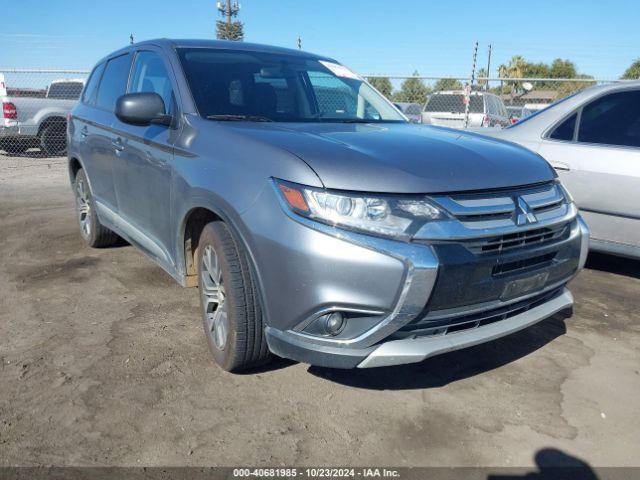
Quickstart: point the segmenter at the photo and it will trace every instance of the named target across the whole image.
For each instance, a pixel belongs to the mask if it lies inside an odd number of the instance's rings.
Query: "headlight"
[[[287,205],[294,213],[335,226],[398,238],[410,238],[425,222],[439,220],[446,217],[445,213],[422,196],[410,195],[402,196],[358,194],[327,190],[276,180],[277,189]]]

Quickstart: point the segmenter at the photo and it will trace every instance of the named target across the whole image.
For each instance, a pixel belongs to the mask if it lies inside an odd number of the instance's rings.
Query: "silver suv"
[[[488,92],[474,91],[467,96],[464,91],[440,91],[430,95],[424,107],[421,123],[452,128],[479,127],[505,127],[511,124],[509,115],[503,101],[496,95]],[[465,126],[466,104],[468,100],[468,121]]]
[[[133,45],[109,55],[96,65],[69,123],[69,166],[82,238],[93,247],[106,247],[121,237],[142,250],[185,287],[199,287],[204,332],[214,358],[226,370],[237,371],[267,361],[271,353],[308,363],[333,367],[371,367],[416,362],[436,354],[488,341],[518,330],[571,307],[572,297],[565,285],[584,265],[588,235],[575,207],[545,160],[521,147],[477,135],[409,124],[397,109],[356,74],[332,59],[294,50],[235,42],[155,40]]]

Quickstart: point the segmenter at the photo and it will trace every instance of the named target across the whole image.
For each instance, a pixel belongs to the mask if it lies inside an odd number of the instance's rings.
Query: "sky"
[[[474,42],[479,41],[478,64],[485,67],[489,43],[493,46],[491,75],[496,75],[496,67],[518,53],[528,60],[549,62],[558,57],[574,60],[580,72],[604,79],[618,78],[634,59],[640,57],[640,0],[510,0],[469,1],[454,0],[241,0],[240,20],[244,22],[246,41],[296,48],[297,38],[301,37],[304,50],[335,58],[361,74],[409,75],[416,71],[425,76],[468,76],[471,70]],[[99,58],[127,44],[131,33],[139,40],[161,37],[176,38],[215,38],[215,22],[219,17],[213,0],[0,0],[3,22],[0,31],[0,67],[90,69]]]

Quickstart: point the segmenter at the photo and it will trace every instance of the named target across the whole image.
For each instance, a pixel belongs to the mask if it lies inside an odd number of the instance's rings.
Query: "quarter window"
[[[611,94],[596,100],[583,108],[578,133],[578,141],[590,143],[627,146],[640,147],[640,91],[625,91]]]
[[[160,56],[153,52],[149,51],[141,51],[136,56],[129,91],[131,93],[140,93],[144,92],[151,93],[157,93],[163,100],[165,107],[165,113],[170,113],[173,106],[173,91],[171,81],[168,73]]]
[[[550,138],[557,140],[572,141],[574,136],[577,114],[575,113],[565,120],[551,133]]]
[[[131,59],[131,54],[125,54],[108,61],[98,90],[96,104],[98,107],[114,112],[116,100],[125,93],[129,74]]]

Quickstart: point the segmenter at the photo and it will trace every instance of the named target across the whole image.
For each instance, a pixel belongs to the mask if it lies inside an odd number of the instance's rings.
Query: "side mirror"
[[[147,92],[125,94],[119,97],[116,102],[115,114],[118,119],[125,123],[142,126],[153,124],[170,125],[172,120],[170,115],[165,114],[165,106],[163,100],[157,93]]]

